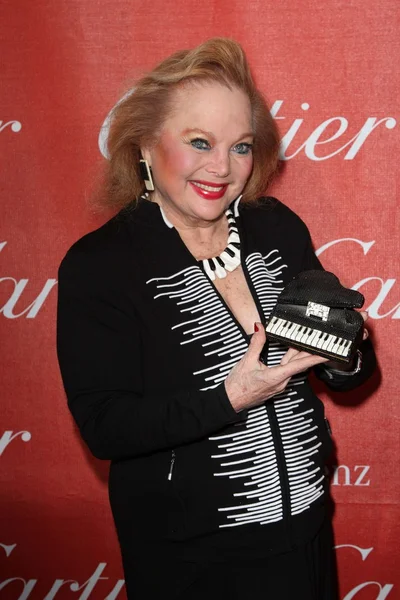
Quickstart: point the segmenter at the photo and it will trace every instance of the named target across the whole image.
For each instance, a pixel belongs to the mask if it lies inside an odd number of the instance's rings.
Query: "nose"
[[[221,178],[226,177],[230,174],[230,157],[229,152],[221,149],[214,151],[206,168],[207,172]]]

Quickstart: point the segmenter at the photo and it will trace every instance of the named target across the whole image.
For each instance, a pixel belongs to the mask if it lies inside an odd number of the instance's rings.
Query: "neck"
[[[215,256],[221,253],[226,247],[228,236],[228,222],[224,213],[218,220],[203,226],[195,225],[191,226],[189,225],[175,226],[182,240],[193,255],[197,260],[201,260]]]
[[[158,198],[154,196],[149,200],[158,204],[162,210],[164,219],[176,229],[182,240],[198,261],[218,254],[224,250],[226,246],[228,235],[228,223],[226,218],[225,211],[214,220],[210,221],[201,219],[187,215],[183,215]]]

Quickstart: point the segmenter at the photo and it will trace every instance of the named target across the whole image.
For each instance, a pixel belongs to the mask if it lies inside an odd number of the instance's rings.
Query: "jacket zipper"
[[[171,452],[170,468],[169,471],[167,479],[170,481],[172,480],[173,471],[176,458],[176,453],[174,449]]]

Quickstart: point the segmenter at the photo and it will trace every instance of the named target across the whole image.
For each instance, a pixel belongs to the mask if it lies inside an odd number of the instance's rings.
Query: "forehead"
[[[236,88],[231,89],[217,83],[207,83],[190,83],[176,90],[172,98],[172,111],[165,121],[163,129],[180,132],[186,129],[194,129],[198,128],[204,131],[210,132],[217,137],[242,135],[252,131],[252,119],[250,102],[248,97],[243,91]]]

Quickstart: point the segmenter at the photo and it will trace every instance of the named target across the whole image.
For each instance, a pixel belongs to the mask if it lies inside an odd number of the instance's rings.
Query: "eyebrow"
[[[201,133],[213,139],[215,139],[215,137],[211,132],[204,130],[200,128],[187,128],[182,131],[182,135],[186,135],[192,133]],[[247,137],[254,137],[254,132],[247,132],[242,135],[237,139],[240,140]]]

